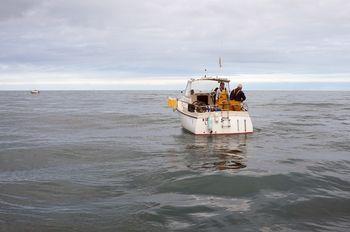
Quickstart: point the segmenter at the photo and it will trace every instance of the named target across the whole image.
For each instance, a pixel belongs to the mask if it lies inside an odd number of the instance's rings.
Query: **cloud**
[[[345,0],[278,1],[272,0],[250,1],[228,0],[193,0],[189,1],[181,0],[166,1],[162,0],[139,1],[135,0],[114,0],[95,1],[91,0],[23,1],[16,0],[10,1],[6,0],[0,10],[0,68],[5,72],[0,75],[0,80],[7,73],[23,73],[30,72],[47,74],[47,78],[52,78],[50,73],[69,73],[79,76],[83,73],[89,73],[97,77],[110,76],[126,77],[169,76],[185,76],[202,74],[205,68],[215,75],[219,72],[217,62],[219,56],[223,57],[224,75],[241,74],[273,74],[286,73],[302,75],[306,73],[325,74],[350,73],[350,26],[350,2]]]
[[[147,76],[128,78],[122,78],[120,73],[119,77],[113,76],[98,76],[97,74],[85,73],[75,74],[77,73],[33,73],[11,74],[3,75],[0,81],[0,90],[10,89],[15,90],[42,89],[43,90],[77,89],[120,90],[131,89],[129,90],[150,89],[167,90],[171,89],[176,90],[184,89],[189,78],[196,78],[198,77],[170,76],[161,77],[159,76]],[[242,74],[231,76],[222,76],[231,80],[231,87],[241,83],[248,89],[252,90],[261,89],[317,89],[321,87],[326,90],[339,89],[346,90],[350,90],[350,79],[348,74],[329,74],[325,75],[305,74],[301,75],[297,74]]]
[[[18,18],[22,17],[29,11],[37,6],[42,1],[36,0],[3,0],[1,1],[0,14],[0,21],[9,20],[14,18]]]

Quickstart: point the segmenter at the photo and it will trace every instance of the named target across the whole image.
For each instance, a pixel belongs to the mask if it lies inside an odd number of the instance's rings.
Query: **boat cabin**
[[[187,101],[187,103],[195,105],[199,112],[204,110],[204,107],[214,107],[216,102],[216,90],[220,87],[220,83],[224,83],[228,94],[230,93],[229,80],[225,78],[211,77],[202,77],[204,78],[193,79],[189,80],[187,84],[186,88],[184,92],[184,97]]]

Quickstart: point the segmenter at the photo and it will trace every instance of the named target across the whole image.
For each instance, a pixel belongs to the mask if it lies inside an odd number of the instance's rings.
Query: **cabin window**
[[[186,97],[190,97],[191,87],[190,81],[189,83],[188,81],[185,91],[185,95]]]
[[[210,93],[210,92],[214,91],[214,89],[219,87],[219,85],[218,81],[206,80],[201,80],[199,81],[194,81],[191,88],[196,92],[194,93]],[[229,84],[225,83],[225,86],[228,90],[228,85]]]

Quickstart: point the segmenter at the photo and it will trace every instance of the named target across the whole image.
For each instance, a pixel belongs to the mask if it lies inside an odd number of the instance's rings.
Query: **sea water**
[[[196,136],[181,129],[179,116],[166,106],[167,96],[178,96],[179,91],[43,91],[38,95],[32,95],[28,92],[2,91],[0,95],[0,231],[229,231],[350,231],[350,92],[286,91],[246,91],[247,100],[255,131],[249,135],[209,136]]]

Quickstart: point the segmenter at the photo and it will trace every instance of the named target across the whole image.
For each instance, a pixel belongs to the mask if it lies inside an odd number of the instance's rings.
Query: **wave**
[[[350,186],[349,182],[338,178],[322,179],[307,174],[293,173],[287,174],[280,174],[260,176],[252,176],[236,175],[232,176],[214,175],[194,177],[172,181],[161,186],[159,190],[161,192],[173,192],[189,194],[199,194],[219,196],[225,196],[238,197],[255,195],[264,190],[274,191],[297,192],[303,192],[304,194],[312,192],[320,186],[322,186],[326,189],[333,190],[333,187],[340,188],[342,186]],[[347,187],[343,187],[344,192],[349,189]]]

